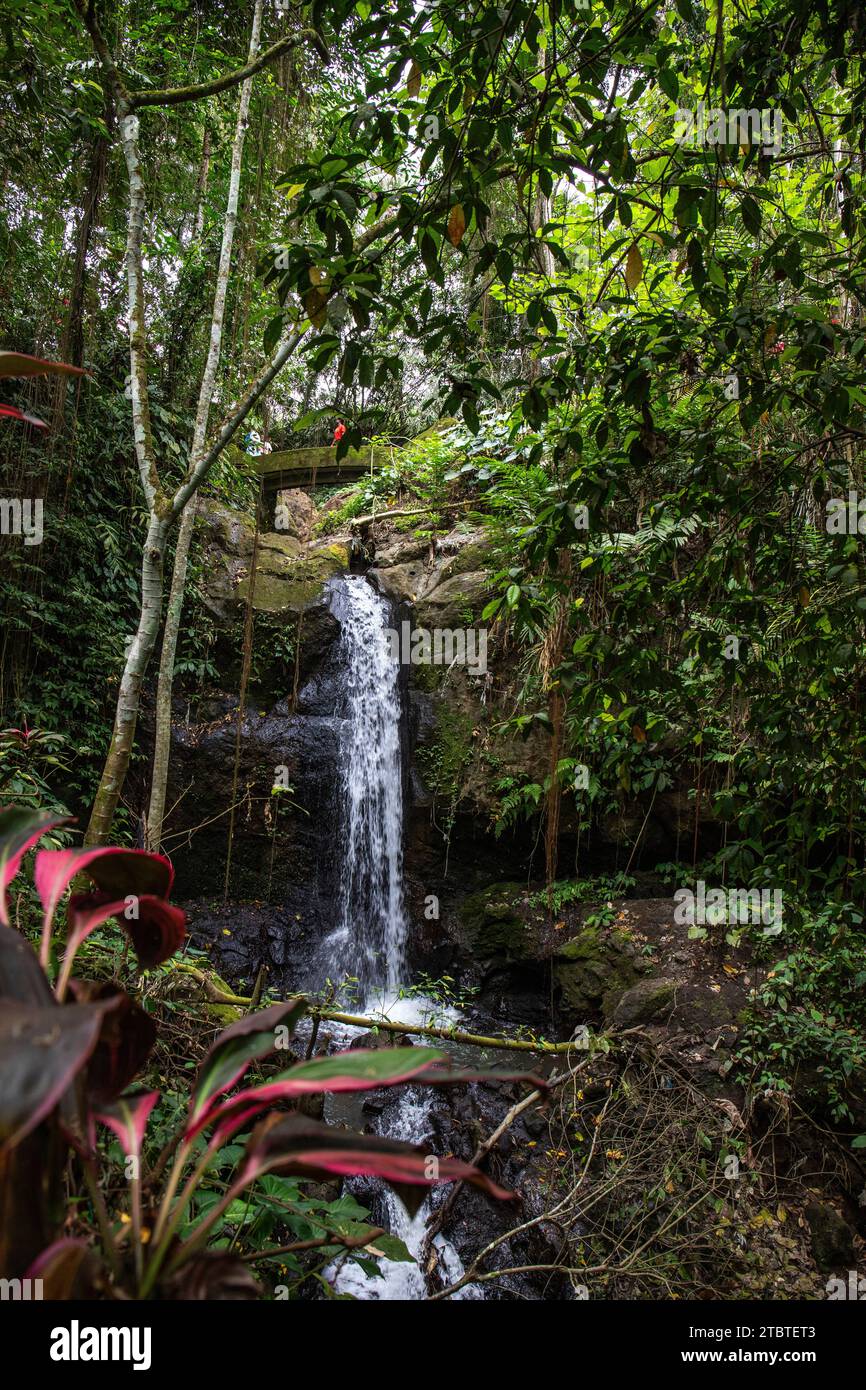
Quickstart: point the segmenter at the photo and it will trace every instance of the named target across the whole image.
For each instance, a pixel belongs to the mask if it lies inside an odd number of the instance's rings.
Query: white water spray
[[[403,793],[400,735],[401,711],[398,663],[391,657],[385,637],[390,607],[360,575],[345,579],[345,609],[342,613],[341,653],[347,681],[347,707],[343,757],[343,790],[345,850],[341,874],[339,926],[325,944],[335,981],[356,976],[363,991],[394,992],[404,981],[407,928],[402,889]]]
[[[339,925],[324,943],[326,969],[336,983],[356,977],[361,988],[365,1014],[381,1014],[407,1022],[429,1015],[432,1001],[398,995],[406,980],[407,922],[403,897],[403,792],[399,668],[386,639],[391,606],[360,576],[347,576],[340,594],[341,663],[346,673],[347,698],[343,748],[343,860],[341,873]],[[350,1260],[328,1270],[338,1290],[364,1300],[414,1300],[426,1297],[426,1279],[419,1265],[431,1206],[429,1198],[413,1218],[388,1186],[379,1187],[391,1234],[403,1240],[414,1262],[379,1260],[380,1277],[370,1275]],[[393,1138],[418,1141],[428,1134],[433,1097],[424,1088],[404,1086],[381,1131]],[[461,1277],[464,1268],[451,1244],[440,1234],[433,1239],[443,1275],[449,1283]],[[473,1287],[460,1291],[457,1297],[482,1297]]]

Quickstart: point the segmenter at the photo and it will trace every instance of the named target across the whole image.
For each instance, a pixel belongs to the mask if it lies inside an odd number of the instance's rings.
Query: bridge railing
[[[324,447],[311,447],[281,451],[249,457],[255,473],[261,478],[266,492],[272,492],[287,488],[303,488],[312,486],[354,481],[380,468],[391,461],[391,451],[388,446],[371,445],[356,449],[350,449],[338,462],[336,446]]]

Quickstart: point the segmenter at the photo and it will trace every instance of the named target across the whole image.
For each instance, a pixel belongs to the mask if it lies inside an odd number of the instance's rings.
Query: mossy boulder
[[[643,1024],[662,1023],[668,1020],[676,1006],[678,982],[673,979],[656,977],[641,980],[625,991],[618,1000],[610,1015],[611,1022],[617,1027],[631,1027]]]
[[[252,513],[232,509],[209,498],[203,498],[199,500],[196,518],[196,532],[225,556],[247,556],[252,551],[255,523]]]
[[[559,989],[563,1011],[580,1019],[606,1009],[627,990],[637,983],[639,974],[634,947],[627,933],[616,930],[606,931],[597,925],[587,925],[574,937],[558,949],[554,963],[554,978]]]
[[[462,545],[455,555],[447,559],[440,572],[439,581],[441,583],[463,574],[470,573],[478,574],[495,567],[492,544],[488,536],[477,539],[473,539]]]
[[[525,886],[507,882],[494,885],[466,898],[460,907],[460,920],[465,941],[473,957],[480,960],[504,958],[508,961],[522,961],[536,958],[539,953],[537,929],[528,911]]]
[[[271,531],[259,534],[253,606],[259,612],[290,616],[304,612],[321,600],[326,581],[349,568],[348,546],[337,543],[310,545],[289,531]],[[197,517],[197,534],[205,544],[204,600],[217,619],[232,621],[248,599],[250,584],[250,569],[255,542],[255,519],[248,513],[234,510],[210,499],[202,499]]]
[[[260,545],[253,599],[254,610],[271,613],[295,613],[304,611],[321,599],[326,581],[349,568],[348,551],[344,545],[332,544],[307,552],[294,537],[268,535],[267,542]],[[250,580],[247,573],[237,585],[237,595],[245,603],[248,597]]]
[[[432,628],[454,628],[471,625],[481,612],[491,593],[491,576],[487,571],[457,574],[438,584],[418,601],[416,611],[417,625]]]

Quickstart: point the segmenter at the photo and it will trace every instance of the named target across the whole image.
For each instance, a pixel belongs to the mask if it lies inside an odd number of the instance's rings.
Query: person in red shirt
[[[336,444],[340,441],[346,432],[346,428],[342,421],[339,421],[334,431],[333,438],[333,443]]]

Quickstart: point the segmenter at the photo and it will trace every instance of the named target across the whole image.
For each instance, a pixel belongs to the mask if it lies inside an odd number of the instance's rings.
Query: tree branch
[[[306,334],[307,329],[301,329],[283,338],[270,362],[255,381],[243,399],[224,422],[211,446],[175,493],[170,509],[172,517],[177,517],[182,511],[188,500],[197,490],[223,450]]]
[[[330,62],[330,54],[321,36],[313,29],[304,29],[293,35],[284,37],[242,68],[211,81],[195,84],[189,86],[151,91],[139,90],[129,93],[128,99],[133,109],[151,106],[175,105],[217,94],[250,78],[288,51],[301,45],[305,40],[311,42],[324,63]]]
[[[358,1016],[322,1007],[308,1000],[307,1013],[310,1017],[339,1022],[349,1025],[394,1033],[439,1038],[487,1048],[524,1051],[542,1054],[573,1054],[583,1048],[576,1041],[550,1042],[535,1040],[489,1037],[466,1032],[445,1026],[413,1025],[376,1016]],[[215,985],[205,972],[185,962],[174,960],[172,964],[173,968],[193,977],[201,986],[205,997],[211,1002],[247,1007],[253,1002],[251,997],[227,992]],[[286,996],[292,999],[302,999],[306,996]],[[594,1049],[590,1043],[589,1053]]]

